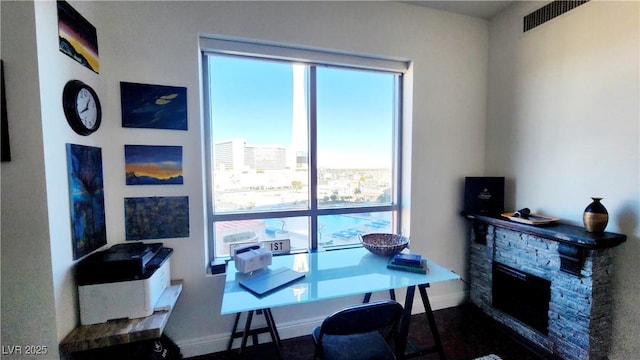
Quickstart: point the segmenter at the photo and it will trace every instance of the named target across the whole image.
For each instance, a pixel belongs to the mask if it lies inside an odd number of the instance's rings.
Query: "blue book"
[[[419,267],[421,266],[421,262],[422,258],[421,255],[417,254],[407,254],[399,253],[393,256],[392,262],[399,265]]]
[[[429,268],[427,264],[427,259],[422,259],[420,263],[420,266],[416,267],[417,266],[410,266],[398,264],[393,262],[393,258],[387,263],[387,268],[394,270],[398,270],[403,271],[417,273],[421,274],[425,274],[429,272]]]

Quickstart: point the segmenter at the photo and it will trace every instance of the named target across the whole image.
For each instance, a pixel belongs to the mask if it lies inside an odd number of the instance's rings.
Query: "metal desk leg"
[[[252,310],[248,312],[244,330],[242,334],[241,346],[239,350],[239,351],[240,356],[246,348],[247,339],[250,332],[250,330],[252,319],[254,312],[253,310]]]
[[[397,352],[400,359],[409,359],[431,353],[438,353],[440,359],[445,360],[446,358],[433,314],[426,290],[429,285],[427,284],[418,285],[418,286],[427,318],[430,331],[431,331],[435,346],[423,349],[410,353],[406,353],[406,348],[408,340],[409,324],[411,316],[412,308],[415,292],[415,286],[408,287],[405,301],[403,317],[402,317],[397,347]]]
[[[372,293],[366,293],[363,299],[363,303],[369,303]],[[395,291],[394,289],[389,289],[390,299],[391,299],[395,301],[396,300]]]
[[[241,314],[237,312],[227,349],[227,353],[232,351],[234,339],[241,338],[241,344],[238,353],[239,356],[243,354],[246,349],[248,337],[251,336],[253,345],[258,345],[258,335],[264,333],[269,332],[277,354],[278,359],[281,359],[281,353],[280,348],[281,342],[271,310],[267,308],[265,309],[248,311],[243,332],[238,330],[238,325]],[[254,329],[251,329],[251,326],[254,313],[257,314],[263,314],[265,318],[267,326]]]
[[[400,359],[406,358],[405,352],[408,338],[409,326],[411,315],[413,302],[415,291],[415,286],[411,286],[407,288],[403,313],[400,323],[400,326],[398,338],[398,344],[396,344],[396,348],[397,354]]]
[[[281,349],[280,339],[271,310],[268,308],[264,310],[265,314],[265,319],[267,323],[272,340],[275,346],[278,359],[281,359],[281,353],[280,349]]]
[[[426,284],[418,285],[418,286],[427,317],[430,329],[431,329],[433,340],[434,338],[435,348],[436,351],[439,355],[440,359],[445,360],[446,358],[441,340],[438,332],[437,327],[426,289],[430,285]]]
[[[235,334],[237,333],[237,325],[238,325],[241,314],[242,313],[237,313],[235,317],[234,323],[232,331],[228,344],[227,348],[227,352],[231,351],[233,344],[233,342],[235,338]]]

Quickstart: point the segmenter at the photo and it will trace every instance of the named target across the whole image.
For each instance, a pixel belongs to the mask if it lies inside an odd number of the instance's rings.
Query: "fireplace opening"
[[[493,307],[503,311],[511,316],[543,334],[548,336],[548,314],[550,298],[550,281],[539,277],[513,268],[497,262],[493,262],[493,280],[492,289]]]

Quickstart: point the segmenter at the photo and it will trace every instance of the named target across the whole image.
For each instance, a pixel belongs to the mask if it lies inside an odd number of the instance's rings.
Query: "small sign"
[[[262,241],[263,247],[275,254],[289,253],[291,248],[290,247],[290,239],[280,239],[276,240]]]

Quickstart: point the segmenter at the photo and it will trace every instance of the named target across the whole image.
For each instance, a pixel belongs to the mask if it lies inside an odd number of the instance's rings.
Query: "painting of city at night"
[[[97,36],[96,28],[65,1],[57,1],[59,44],[60,51],[67,55],[92,71],[99,73],[99,62]]]
[[[125,161],[126,185],[153,185],[176,184],[183,184],[182,157],[182,146],[176,146],[129,145],[125,145]]]
[[[103,174],[101,148],[71,144],[67,144],[67,162],[69,182],[70,209],[73,258],[75,260],[106,244],[106,235]]]
[[[178,196],[176,197],[150,197],[128,198],[124,198],[125,218],[125,226],[126,240],[134,240],[157,239],[189,237],[189,202],[187,196]]]
[[[181,87],[120,82],[121,98],[122,126],[130,128],[145,128],[179,130],[187,130],[187,91],[186,87]]]

